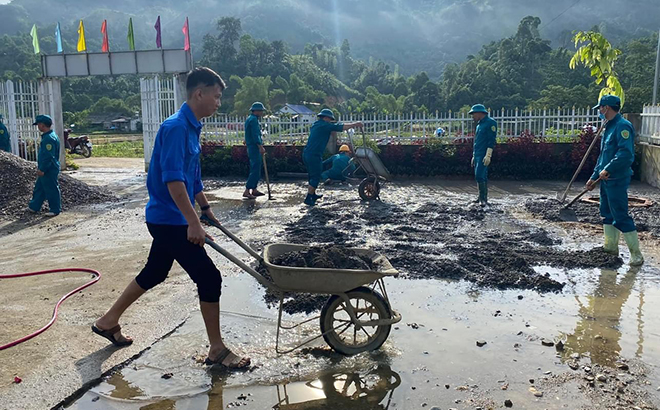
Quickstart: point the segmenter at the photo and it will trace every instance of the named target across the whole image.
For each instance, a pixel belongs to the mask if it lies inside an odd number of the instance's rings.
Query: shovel
[[[567,187],[563,193],[557,192],[557,198],[562,204],[565,200],[569,190],[577,177],[580,173],[589,155],[596,143],[600,137],[602,132],[604,129],[607,122],[604,122],[599,128],[596,135],[592,141],[572,178],[569,183]]]
[[[265,152],[262,156],[265,174],[265,177],[267,185],[268,196],[268,200],[275,200],[275,198],[273,198],[271,194],[271,190],[269,181],[269,177]]]
[[[582,197],[585,193],[590,190],[586,188],[574,198],[567,204],[561,207],[559,212],[559,216],[562,221],[571,222],[577,222],[577,216],[574,210],[568,208],[572,205]],[[602,179],[599,177],[596,181],[594,185]]]

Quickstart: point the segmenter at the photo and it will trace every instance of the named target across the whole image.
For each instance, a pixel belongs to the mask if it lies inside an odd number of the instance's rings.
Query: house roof
[[[305,106],[304,105],[300,105],[288,104],[288,103],[284,106],[287,107],[298,114],[309,115],[315,115],[316,113]]]
[[[119,113],[113,113],[111,112],[109,113],[89,114],[88,119],[89,123],[94,124],[100,124],[106,122],[111,122],[114,120],[121,118],[130,118]]]

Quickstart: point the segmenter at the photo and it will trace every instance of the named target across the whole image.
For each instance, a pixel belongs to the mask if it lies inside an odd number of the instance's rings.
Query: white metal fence
[[[145,77],[140,79],[141,104],[142,108],[142,118],[144,149],[145,164],[148,164],[150,160],[156,135],[161,123],[170,116],[175,113],[178,108],[177,103],[181,96],[177,95],[177,90],[175,77],[171,76],[165,77],[154,76],[152,77]]]
[[[53,99],[58,90],[54,90],[55,85],[52,80],[45,80],[28,82],[8,80],[0,83],[0,113],[4,117],[3,121],[11,136],[11,142],[12,152],[29,161],[36,161],[37,157],[40,134],[37,128],[32,125],[36,116],[42,114],[54,115]]]
[[[644,106],[642,114],[642,125],[641,130],[637,141],[656,145],[660,145],[660,105],[650,105],[648,106]]]
[[[364,123],[364,129],[368,138],[380,144],[396,143],[407,144],[418,144],[435,135],[437,128],[443,128],[443,137],[448,141],[471,139],[474,134],[475,124],[471,117],[464,113],[448,113],[427,114],[423,113],[390,115],[379,114],[369,115],[352,115],[340,117],[339,121],[348,122],[360,121]],[[579,133],[585,124],[598,124],[597,113],[586,108],[582,109],[565,109],[529,111],[514,110],[490,112],[491,116],[498,122],[498,138],[515,138],[525,133],[548,140],[571,142]],[[289,118],[269,116],[261,120],[264,133],[264,142],[268,144],[279,143],[304,144],[309,134],[312,123],[304,123]],[[242,144],[244,140],[244,123],[247,116],[230,116],[218,114],[204,121],[203,140],[229,145]]]

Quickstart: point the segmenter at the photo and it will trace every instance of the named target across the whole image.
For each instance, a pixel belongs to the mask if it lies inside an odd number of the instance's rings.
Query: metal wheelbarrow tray
[[[366,173],[366,177],[361,182],[359,186],[359,194],[362,200],[369,201],[379,199],[380,187],[381,182],[392,180],[391,175],[376,152],[370,148],[367,147],[366,136],[362,130],[363,146],[356,148],[354,146],[352,137],[353,133],[349,131],[349,142],[355,154],[351,161],[357,164],[354,174],[360,168]]]
[[[394,269],[386,257],[369,249],[349,248],[358,254],[369,257],[378,268],[378,271],[371,270],[290,267],[272,264],[273,260],[282,254],[309,248],[309,246],[284,243],[269,244],[265,248],[263,257],[221,225],[216,224],[203,217],[204,221],[220,229],[266,268],[271,278],[266,277],[214,242],[207,239],[206,243],[255,278],[260,283],[279,296],[279,306],[276,342],[276,352],[281,353],[288,353],[317,339],[323,337],[327,344],[336,351],[343,354],[350,355],[377,349],[386,341],[391,329],[391,325],[399,322],[402,318],[399,313],[391,309],[383,278],[390,276],[398,276],[398,271]],[[286,297],[295,297],[295,293],[326,294],[330,296],[319,315],[290,326],[282,325],[283,302]],[[287,350],[281,350],[279,346],[280,331],[293,329],[316,319],[320,320],[320,334],[312,337]]]

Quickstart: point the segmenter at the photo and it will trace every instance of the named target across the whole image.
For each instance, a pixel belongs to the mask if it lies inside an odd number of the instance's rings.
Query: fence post
[[[464,114],[465,113],[461,112],[461,138],[465,138],[465,127]]]
[[[515,110],[514,115],[514,135],[515,137],[519,136],[518,131],[518,109],[516,106]]]
[[[543,115],[542,128],[541,133],[542,137],[545,137],[546,124],[546,120],[547,110],[545,106],[543,110]]]
[[[452,132],[452,112],[453,111],[449,110],[448,115],[448,136],[450,136],[451,138]]]
[[[573,135],[575,127],[575,106],[572,107],[571,120],[571,136]]]

